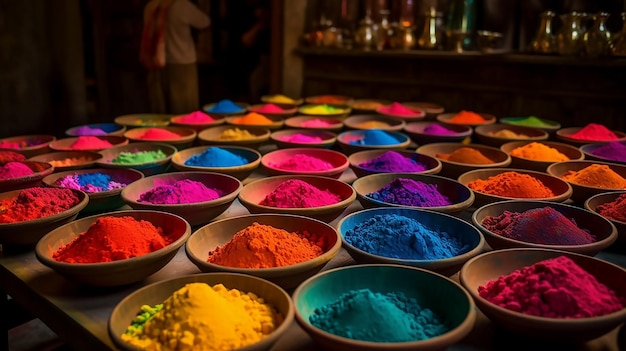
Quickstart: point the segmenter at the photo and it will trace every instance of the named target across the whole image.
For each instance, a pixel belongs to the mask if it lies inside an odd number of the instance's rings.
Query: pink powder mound
[[[215,120],[205,113],[201,111],[195,111],[191,113],[186,115],[181,116],[175,120],[179,122],[193,124],[198,124],[209,123],[215,121]]]
[[[284,170],[301,171],[322,171],[331,169],[336,168],[330,163],[315,157],[309,156],[305,154],[296,154],[288,159],[282,162],[268,163],[268,165],[275,168]]]
[[[340,202],[341,198],[337,195],[327,190],[322,190],[304,181],[296,179],[290,179],[280,183],[275,189],[262,200],[259,204],[265,206],[284,208],[305,208],[325,206],[334,204]]]
[[[149,128],[142,134],[137,139],[152,140],[166,140],[179,139],[182,137],[178,134],[165,129],[159,128]]]
[[[417,113],[416,112],[397,102],[393,102],[391,105],[380,108],[381,111],[385,113],[397,115],[410,116],[417,115]]]
[[[0,180],[3,180],[17,178],[33,174],[35,173],[31,168],[24,164],[20,162],[8,162],[0,167]]]
[[[311,136],[300,133],[295,134],[283,136],[279,137],[279,139],[286,142],[303,143],[318,143],[323,141],[323,139],[317,136]]]
[[[615,140],[619,139],[617,135],[603,125],[594,123],[590,123],[575,133],[569,135],[567,136],[574,139],[587,140],[600,140],[605,141]]]
[[[95,136],[80,136],[71,144],[70,148],[76,150],[85,150],[104,149],[113,146],[109,141],[103,140]]]
[[[261,107],[261,108],[256,110],[256,112],[265,113],[282,113],[285,111],[277,105],[269,103],[271,104],[266,104]]]
[[[173,184],[169,184],[157,185],[153,188],[141,194],[137,201],[155,204],[184,204],[200,202],[213,200],[219,198],[220,194],[216,190],[208,188],[203,183],[187,179],[177,181]]]
[[[318,119],[316,118],[317,119],[312,119],[301,123],[299,126],[312,128],[313,127],[326,127],[338,124],[340,123],[339,121],[329,120]]]
[[[450,135],[459,134],[459,133],[453,130],[448,129],[438,124],[433,124],[428,126],[423,130],[423,131],[428,134],[437,135]]]

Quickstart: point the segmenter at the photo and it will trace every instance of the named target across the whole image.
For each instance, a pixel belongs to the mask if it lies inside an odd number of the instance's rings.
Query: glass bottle
[[[389,18],[390,11],[386,9],[383,9],[379,11],[380,17],[380,21],[377,25],[376,46],[376,50],[381,50],[389,48],[389,44],[390,38],[393,34],[392,28],[389,22],[388,16]]]
[[[553,54],[557,52],[557,45],[556,38],[552,30],[553,21],[555,17],[555,13],[552,11],[544,11],[540,17],[540,24],[538,29],[533,39],[530,44],[530,48],[531,52],[539,54]]]
[[[424,26],[417,40],[417,47],[421,49],[433,50],[442,49],[443,45],[444,32],[443,31],[443,13],[436,11],[435,7],[431,7],[425,14]]]
[[[473,0],[451,0],[447,21],[447,36],[452,39],[450,44],[457,49],[470,50],[474,47],[473,39],[476,26],[476,2]],[[459,43],[455,41],[462,41]]]
[[[367,15],[359,22],[359,26],[355,32],[354,41],[356,47],[365,51],[369,51],[376,47],[376,41],[377,31],[376,25],[371,18],[369,14],[365,14]]]
[[[577,55],[581,53],[584,48],[584,43],[583,38],[584,34],[581,26],[581,22],[585,16],[581,13],[575,11],[568,14],[564,14],[560,16],[562,23],[562,27],[557,36],[558,53],[561,55]]]
[[[611,34],[606,26],[606,22],[610,16],[610,13],[601,12],[593,15],[593,26],[584,35],[585,53],[590,57],[600,57],[609,55],[611,51]]]
[[[626,12],[621,12],[622,24],[622,30],[618,34],[613,37],[612,45],[611,54],[615,56],[626,56]]]

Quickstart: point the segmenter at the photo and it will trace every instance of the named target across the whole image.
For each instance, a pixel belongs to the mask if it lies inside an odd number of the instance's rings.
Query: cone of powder
[[[448,154],[436,154],[436,157],[445,160],[453,162],[471,164],[492,164],[495,162],[484,155],[478,150],[474,148],[468,147],[461,147]]]
[[[259,125],[266,125],[274,123],[273,121],[265,116],[255,112],[251,112],[242,117],[235,118],[233,121],[236,123],[240,124]]]
[[[151,140],[167,140],[180,139],[181,135],[178,134],[163,128],[148,128],[145,132],[138,136],[138,139]]]
[[[617,135],[603,125],[602,124],[590,123],[578,131],[572,134],[566,135],[569,137],[574,139],[587,140],[596,140],[609,141],[618,139]]]
[[[71,144],[70,148],[76,150],[86,150],[101,149],[105,149],[113,146],[109,141],[103,140],[95,136],[80,136]]]

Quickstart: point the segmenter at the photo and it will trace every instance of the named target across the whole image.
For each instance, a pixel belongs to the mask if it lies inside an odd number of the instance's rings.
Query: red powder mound
[[[590,123],[575,133],[568,135],[570,138],[584,140],[603,140],[607,141],[619,139],[617,135],[603,125],[594,123]]]
[[[334,204],[340,202],[341,198],[337,195],[327,190],[321,190],[304,181],[296,179],[291,179],[282,182],[277,187],[260,202],[260,205],[283,208],[304,208],[324,206]]]
[[[80,136],[71,144],[70,148],[76,150],[85,150],[104,149],[113,146],[110,142],[101,139],[95,136]]]
[[[149,128],[142,134],[137,138],[147,140],[165,140],[180,139],[181,135],[178,134],[165,129],[159,128]]]

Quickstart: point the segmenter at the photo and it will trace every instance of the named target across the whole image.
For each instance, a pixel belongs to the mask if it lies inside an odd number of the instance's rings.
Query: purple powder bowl
[[[406,172],[420,174],[436,174],[440,172],[442,168],[442,164],[437,158],[423,154],[419,154],[409,150],[363,150],[352,154],[347,157],[351,168],[357,177],[361,177],[372,174],[400,172]],[[377,160],[383,160],[388,159],[387,154],[391,152],[395,153],[395,156],[401,155],[409,162],[417,163],[417,167],[413,171],[405,170],[394,170],[393,167],[398,166],[398,161],[391,164],[392,168],[386,168],[384,163],[377,163],[372,161]]]
[[[622,164],[626,164],[626,141],[615,141],[613,142],[609,142],[586,144],[579,147],[579,148],[584,154],[586,159]]]
[[[438,122],[426,121],[422,121],[416,122],[407,123],[403,131],[410,137],[412,141],[419,145],[442,142],[461,142],[472,136],[473,130],[470,126],[462,125],[444,125]]]

